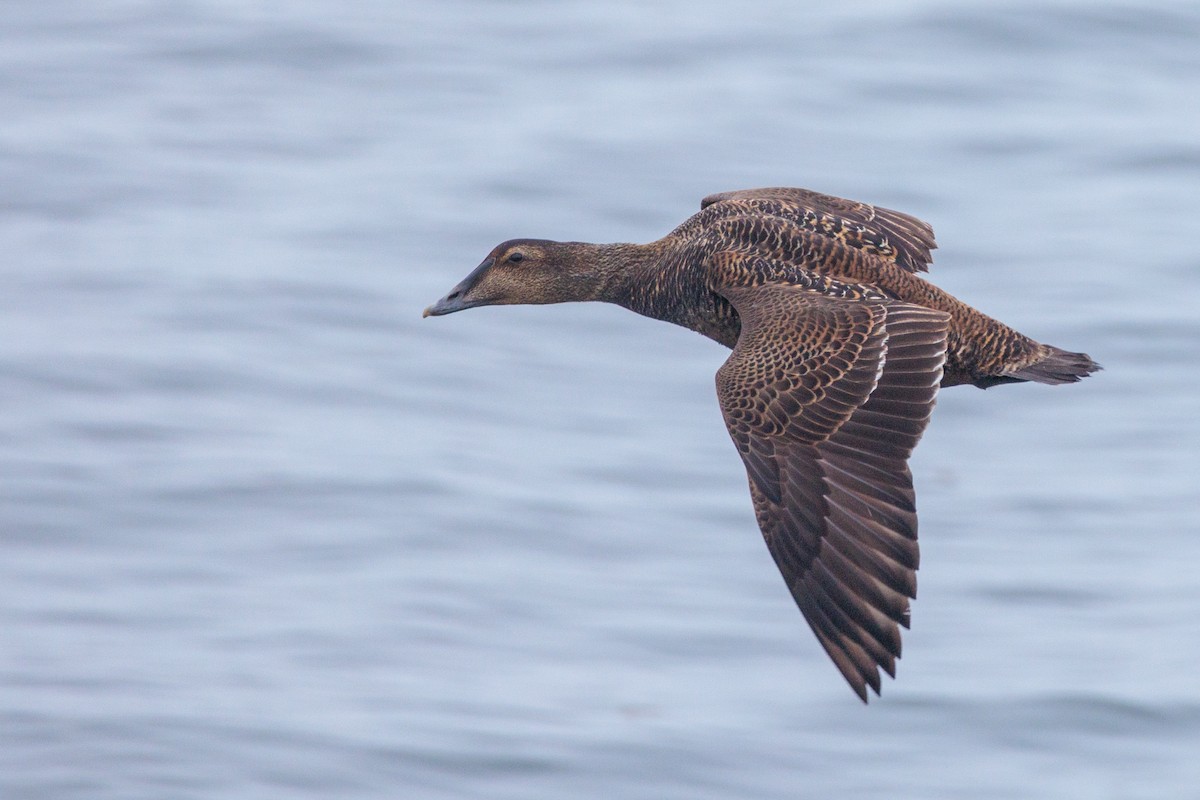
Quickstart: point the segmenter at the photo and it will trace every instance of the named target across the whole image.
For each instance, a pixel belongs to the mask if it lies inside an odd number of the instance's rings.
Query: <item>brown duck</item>
[[[931,226],[906,214],[801,189],[769,188],[721,193],[704,198],[697,213],[665,237],[649,244],[597,244],[516,238],[501,244],[453,290],[423,313],[433,317],[485,305],[603,301],[694,330],[734,350],[716,375],[718,398],[729,432],[747,468],[754,510],[769,549],[805,619],[846,680],[865,703],[868,686],[880,693],[880,667],[893,677],[901,649],[900,626],[909,627],[909,599],[915,597],[918,554],[915,498],[907,460],[928,422],[939,387],[970,383],[981,388],[1012,382],[1070,383],[1101,368],[1087,356],[1037,342],[972,308],[919,277],[936,246]]]

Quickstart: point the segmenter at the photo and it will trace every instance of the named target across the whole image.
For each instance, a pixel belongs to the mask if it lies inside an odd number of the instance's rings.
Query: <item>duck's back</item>
[[[739,286],[787,283],[850,299],[892,298],[950,313],[951,321],[944,385],[970,383],[984,388],[1000,383],[1031,380],[1048,383],[1073,382],[1099,368],[1088,356],[1040,344],[957,299],[915,274],[927,270],[936,243],[931,225],[909,214],[793,187],[723,192],[705,197],[698,212],[661,241],[665,251],[678,253],[674,266],[679,281],[712,282],[711,257],[718,252],[737,253],[738,269],[728,269],[718,278]],[[710,303],[706,301],[704,310],[684,324],[730,346],[736,342],[738,323],[719,302],[715,319],[708,321]]]

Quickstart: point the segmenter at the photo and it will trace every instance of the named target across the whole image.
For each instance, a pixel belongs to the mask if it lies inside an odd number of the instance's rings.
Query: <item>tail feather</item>
[[[1050,345],[1041,345],[1042,355],[1037,361],[1004,375],[1017,380],[1033,381],[1045,384],[1060,384],[1076,382],[1103,368],[1084,353],[1068,352]]]

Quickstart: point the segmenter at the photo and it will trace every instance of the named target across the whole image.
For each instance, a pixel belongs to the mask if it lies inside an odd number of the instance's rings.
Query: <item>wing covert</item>
[[[701,210],[723,201],[758,206],[756,210],[790,218],[806,227],[893,262],[911,272],[927,271],[932,259],[931,251],[937,247],[932,226],[917,217],[894,210],[798,188],[769,187],[757,189],[731,191],[709,195],[701,201]],[[765,207],[768,203],[778,205],[773,211]]]

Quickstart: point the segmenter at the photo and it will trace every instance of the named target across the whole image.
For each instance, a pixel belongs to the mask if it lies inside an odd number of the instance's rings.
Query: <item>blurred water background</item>
[[[5,2],[0,19],[0,798],[69,798],[1193,798],[1200,797],[1200,500],[1195,469],[1200,341],[1197,205],[1200,191],[1200,9],[1194,4],[895,2],[818,3],[260,2]],[[871,707],[860,706],[816,644],[771,563],[752,518],[743,469],[722,426],[711,381],[726,352],[701,337],[609,307],[500,308],[423,321],[419,314],[507,237],[646,242],[667,232],[714,190],[801,185],[909,211],[933,222],[940,240],[931,280],[1038,339],[1092,354],[1107,370],[1079,386],[949,390],[913,462],[922,521],[921,589],[898,678]]]

